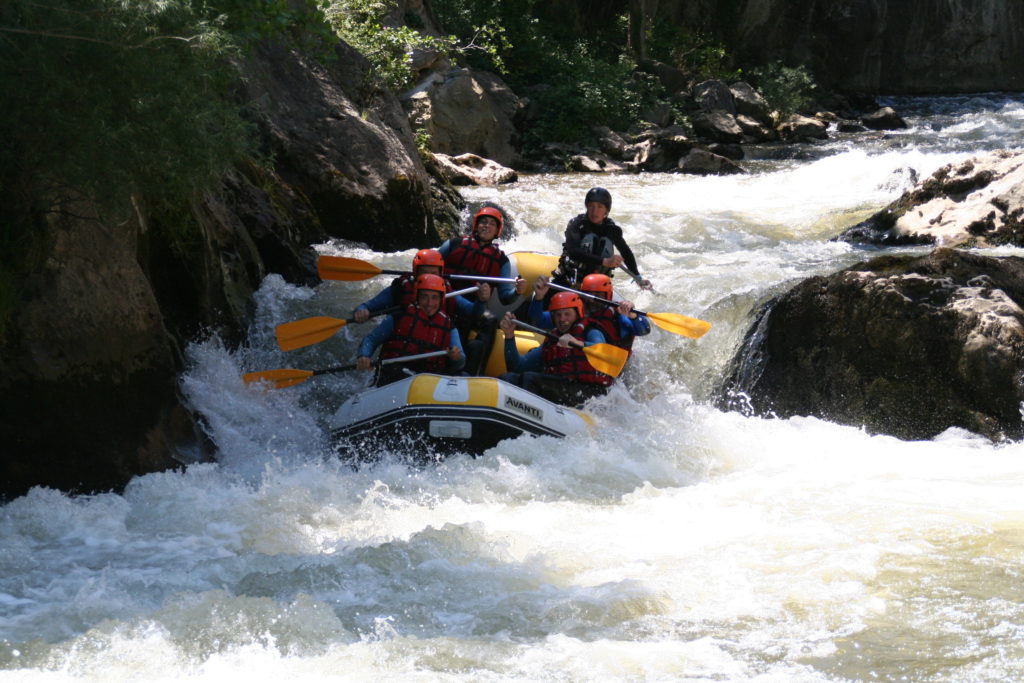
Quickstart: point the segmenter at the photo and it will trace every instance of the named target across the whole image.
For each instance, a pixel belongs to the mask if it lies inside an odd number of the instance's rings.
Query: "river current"
[[[906,131],[836,135],[822,143],[749,149],[745,176],[551,174],[527,176],[509,186],[465,190],[469,201],[497,200],[514,219],[504,249],[559,252],[564,226],[595,183],[613,192],[613,215],[658,293],[639,292],[626,280],[616,287],[643,310],[681,313],[713,322],[712,331],[697,341],[656,329],[641,341],[618,389],[588,406],[600,425],[595,439],[505,441],[479,458],[455,456],[436,466],[412,469],[391,453],[357,471],[332,458],[324,423],[339,400],[366,382],[358,373],[324,375],[287,390],[263,391],[242,384],[241,372],[278,367],[318,368],[350,361],[365,327],[348,326],[331,341],[285,355],[274,348],[273,325],[312,315],[342,316],[386,284],[387,278],[303,288],[270,275],[257,293],[257,314],[246,349],[230,352],[214,339],[192,344],[182,386],[218,446],[217,462],[135,478],[123,493],[76,497],[41,488],[0,507],[0,681],[324,680],[561,681],[715,680],[720,681],[1003,681],[1024,679],[1024,443],[996,445],[962,430],[951,430],[929,441],[906,442],[811,418],[767,419],[718,410],[709,401],[759,304],[805,277],[833,272],[875,253],[828,239],[882,207],[941,166],[983,150],[1020,147],[1024,128],[1024,97],[987,95],[889,100],[912,126]],[[413,252],[378,253],[356,244],[330,243],[319,251],[365,259],[385,268],[405,269]]]

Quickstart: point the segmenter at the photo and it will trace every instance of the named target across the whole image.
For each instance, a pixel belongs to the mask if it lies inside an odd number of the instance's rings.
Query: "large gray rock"
[[[843,232],[837,239],[850,242],[876,245],[935,244],[953,247],[968,246],[1024,245],[1024,152],[1003,150],[988,153],[943,167],[880,212]]]
[[[886,255],[826,277],[811,277],[765,306],[736,355],[719,397],[719,405],[760,415],[786,416],[807,415],[908,439],[929,439],[949,428],[960,427],[996,440],[1024,437],[1020,408],[1024,393],[1024,259],[1013,257],[996,258],[941,248],[924,257]]]
[[[504,166],[515,167],[519,160],[518,139],[515,121],[524,107],[519,99],[498,76],[485,72],[455,67],[442,74],[435,74],[421,86],[403,96],[410,113],[409,118],[415,128],[424,130],[430,135],[430,151],[451,156],[470,153],[493,160]]]
[[[440,241],[430,208],[430,181],[417,151],[407,117],[396,97],[386,89],[368,86],[368,62],[351,47],[339,42],[336,48],[338,55],[329,67],[279,45],[266,45],[256,51],[243,67],[244,82],[261,134],[282,178],[308,198],[325,232],[330,236],[368,243],[383,249],[406,249]]]

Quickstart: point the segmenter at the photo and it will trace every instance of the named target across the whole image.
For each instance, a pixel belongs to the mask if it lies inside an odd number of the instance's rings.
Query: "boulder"
[[[861,123],[866,127],[873,130],[889,130],[904,129],[908,127],[905,121],[890,107],[882,107],[876,111],[861,117]]]
[[[694,131],[699,137],[718,142],[731,143],[741,142],[743,137],[743,131],[732,114],[722,110],[698,112],[689,118]]]
[[[454,157],[439,153],[433,155],[443,176],[454,185],[494,185],[515,182],[518,178],[516,171],[473,154],[462,154]]]
[[[731,159],[704,149],[692,148],[684,157],[680,158],[677,165],[679,170],[684,173],[702,175],[724,175],[745,173],[746,172]]]
[[[769,105],[762,95],[749,84],[743,81],[739,81],[728,86],[732,96],[737,116],[743,115],[766,126],[771,126],[773,122]]]
[[[827,138],[827,124],[815,118],[794,114],[789,117],[778,126],[777,131],[782,139],[791,140],[823,139]]]
[[[636,154],[631,166],[637,170],[652,172],[662,172],[676,169],[679,159],[693,147],[693,143],[682,133],[680,128],[674,127],[649,131],[641,136],[635,146]]]
[[[1024,395],[1024,258],[992,257],[940,247],[926,256],[882,256],[831,275],[809,278],[765,305],[733,360],[717,400],[720,406],[768,417],[812,416],[910,440],[931,438],[954,426],[997,440],[1024,437],[1020,409]]]
[[[409,118],[414,128],[425,130],[430,135],[430,151],[454,156],[470,153],[493,160],[502,165],[513,167],[517,165],[519,158],[516,122],[525,106],[498,76],[486,72],[457,67],[453,67],[442,75],[433,75],[428,83],[403,96],[410,113]]]
[[[721,81],[712,79],[696,84],[693,88],[693,96],[702,111],[709,112],[725,112],[731,115],[735,115],[737,110],[733,94],[728,85]]]
[[[649,59],[641,62],[637,68],[638,70],[655,76],[661,84],[667,94],[670,96],[687,88],[688,84],[688,79],[685,73],[675,67],[656,60]]]
[[[988,153],[943,167],[880,212],[842,232],[836,239],[849,242],[874,245],[935,244],[952,247],[969,246],[1024,245],[1024,152],[1003,150]]]

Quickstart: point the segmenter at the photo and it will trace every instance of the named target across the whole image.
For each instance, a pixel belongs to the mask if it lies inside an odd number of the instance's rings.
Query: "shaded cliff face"
[[[1016,0],[769,0],[745,0],[736,4],[733,49],[749,63],[764,63],[780,59],[809,65],[823,85],[851,92],[923,94],[1024,89],[1024,4]]]
[[[244,162],[224,176],[218,188],[192,198],[186,247],[169,245],[165,228],[141,200],[100,213],[90,198],[67,188],[49,203],[59,208],[31,229],[40,234],[40,264],[20,287],[21,298],[0,350],[0,497],[16,495],[37,484],[80,492],[121,487],[133,476],[206,457],[202,431],[183,403],[178,384],[184,346],[199,334],[215,333],[229,345],[241,342],[251,314],[252,294],[269,271],[294,283],[315,281],[315,255],[309,245],[335,236],[395,249],[438,244],[430,178],[421,163],[403,111],[393,94],[372,87],[365,60],[344,44],[338,44],[336,59],[323,63],[279,46],[263,45],[243,66],[239,87],[260,136],[265,160]]]

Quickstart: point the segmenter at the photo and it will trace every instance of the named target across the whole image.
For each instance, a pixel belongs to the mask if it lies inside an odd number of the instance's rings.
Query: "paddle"
[[[598,371],[613,377],[619,377],[629,356],[629,352],[611,344],[603,343],[584,345],[582,342],[576,345],[581,347],[590,364]],[[514,318],[513,323],[519,326],[554,339],[558,339],[559,335],[536,327]]]
[[[355,321],[354,318],[344,319],[322,316],[317,316],[278,325],[275,329],[275,335],[281,350],[288,351],[312,345],[326,340],[335,334],[344,326]],[[475,291],[478,287],[471,287],[447,293],[444,298],[451,297]],[[371,318],[400,310],[401,306],[394,306],[372,313]]]
[[[343,372],[356,369],[356,364],[347,364],[313,371],[289,368],[252,372],[243,375],[244,383],[263,382],[271,383],[277,389],[293,386],[301,383],[314,376],[325,374]],[[386,359],[377,361],[374,365],[401,363],[444,355],[448,353],[445,349],[433,352]]]
[[[680,335],[696,339],[704,335],[711,327],[711,323],[675,313],[649,313],[634,309],[635,314],[646,316],[660,328]],[[560,285],[549,281],[548,285],[554,288],[575,293],[579,295],[599,302],[609,306],[618,306],[620,302],[610,301],[599,296]]]
[[[353,258],[322,255],[317,259],[318,275],[325,280],[360,281],[382,274],[410,275],[411,271],[388,270],[380,268],[369,262]],[[515,283],[516,279],[512,278],[470,275],[472,274],[445,274],[445,278],[495,283]]]

